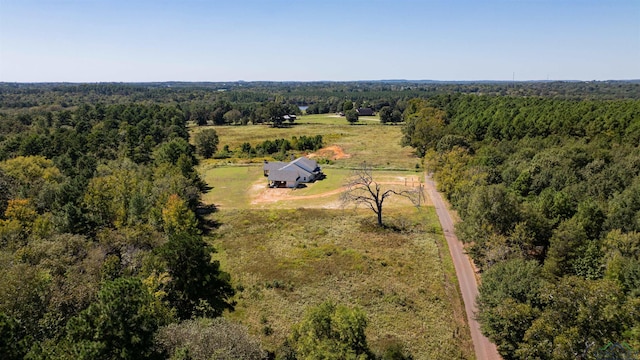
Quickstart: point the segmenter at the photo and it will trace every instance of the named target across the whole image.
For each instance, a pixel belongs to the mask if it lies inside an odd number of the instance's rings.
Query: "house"
[[[300,157],[288,163],[282,162],[269,162],[265,161],[263,167],[264,176],[268,177],[269,187],[281,187],[294,188],[298,187],[300,183],[307,183],[312,182],[318,179],[322,176],[321,170],[316,161],[304,157]]]
[[[357,111],[358,116],[374,116],[375,114],[375,112],[370,108],[359,108],[355,110]]]

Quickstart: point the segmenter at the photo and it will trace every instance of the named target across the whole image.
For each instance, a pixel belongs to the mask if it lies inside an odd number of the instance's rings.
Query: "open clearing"
[[[464,312],[455,282],[455,275],[433,208],[406,208],[390,209],[386,218],[395,230],[377,228],[370,212],[347,210],[289,209],[220,211],[212,216],[221,226],[216,232],[215,246],[220,252],[214,256],[231,275],[235,286],[243,291],[238,292],[236,311],[227,315],[247,325],[252,333],[261,338],[266,349],[275,350],[290,332],[291,326],[301,320],[307,308],[328,300],[351,306],[359,306],[366,312],[369,320],[367,335],[370,345],[379,352],[389,343],[399,343],[406,347],[416,359],[446,359],[473,358]]]
[[[345,119],[317,115],[301,117],[293,127],[276,129],[265,126],[238,126],[214,127],[220,138],[220,147],[228,145],[233,152],[245,141],[254,146],[261,141],[322,134],[326,147],[310,155],[318,160],[329,160],[331,165],[321,165],[327,178],[297,189],[269,189],[262,171],[262,162],[266,158],[206,160],[199,167],[202,178],[212,188],[202,197],[205,203],[215,205],[218,211],[210,216],[218,226],[210,240],[219,251],[214,257],[229,274],[238,291],[236,311],[225,315],[248,326],[252,334],[259,337],[267,350],[275,351],[308,308],[327,300],[364,309],[368,317],[367,338],[373,350],[379,352],[394,342],[406,347],[415,359],[473,359],[473,349],[453,264],[433,207],[429,202],[417,208],[407,199],[396,196],[385,200],[384,215],[385,228],[375,227],[375,215],[369,210],[341,206],[339,196],[353,169],[365,162],[374,168],[374,179],[386,189],[414,189],[424,184],[423,172],[415,172],[418,161],[410,150],[399,145],[401,137],[400,126],[381,126],[376,119],[367,120],[365,125],[347,125]]]
[[[349,155],[335,161],[337,166],[344,167],[356,167],[365,162],[370,166],[377,168],[415,170],[420,161],[414,154],[412,148],[400,146],[402,135],[400,126],[382,125],[375,119],[364,121],[356,125],[349,125],[344,118],[332,118],[327,115],[311,115],[300,117],[293,127],[273,128],[267,125],[229,126],[199,127],[192,128],[193,133],[205,128],[211,128],[215,129],[220,139],[219,149],[228,144],[230,150],[238,153],[242,144],[247,142],[254,146],[267,140],[284,139],[289,139],[293,136],[309,136],[322,135],[325,145],[330,147],[335,146],[339,147],[344,154]],[[266,158],[258,158],[207,160],[203,161],[203,165],[236,163],[260,163]],[[327,153],[326,156],[317,156],[316,160],[322,157],[329,159],[336,155]]]
[[[346,180],[352,172],[351,170],[330,168],[322,170],[327,174],[325,179],[308,184],[304,188],[292,189],[275,189],[267,187],[267,181],[262,172],[262,168],[260,165],[244,166],[201,167],[201,174],[206,183],[213,188],[203,196],[203,201],[208,204],[213,204],[221,209],[242,208],[320,208],[333,209],[340,208],[339,195],[343,191]],[[388,188],[399,190],[413,189],[421,186],[422,174],[409,171],[375,171],[374,175],[377,182]],[[385,204],[385,208],[413,206],[410,201],[402,197],[390,197]],[[430,207],[430,202],[421,204]]]

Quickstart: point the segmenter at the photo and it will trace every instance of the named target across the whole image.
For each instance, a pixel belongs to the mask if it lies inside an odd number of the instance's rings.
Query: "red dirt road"
[[[425,190],[434,205],[442,227],[450,252],[455,268],[459,283],[460,288],[465,306],[466,313],[477,360],[496,360],[501,359],[494,344],[481,333],[479,323],[475,320],[476,304],[476,299],[478,291],[474,268],[465,253],[462,244],[458,239],[454,231],[454,223],[448,209],[448,205],[437,190],[434,182],[429,176],[425,176]]]

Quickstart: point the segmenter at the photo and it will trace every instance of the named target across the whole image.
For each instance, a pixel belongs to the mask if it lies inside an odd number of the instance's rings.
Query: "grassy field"
[[[381,125],[377,119],[362,120],[358,125],[349,125],[344,118],[337,118],[333,115],[311,115],[300,117],[294,126],[286,128],[273,128],[267,125],[229,126],[213,126],[220,139],[219,149],[227,145],[233,151],[239,154],[239,149],[242,143],[248,142],[254,146],[266,140],[272,140],[280,138],[289,139],[294,136],[309,136],[322,135],[325,144],[340,146],[349,157],[336,162],[335,166],[346,167],[352,167],[357,166],[365,162],[371,166],[378,168],[413,169],[420,163],[420,159],[415,157],[411,148],[401,146],[400,141],[402,137],[400,126],[389,126]],[[233,158],[220,160],[205,160],[205,165],[213,163],[217,164],[251,162],[261,162],[264,158],[244,159]],[[193,127],[192,132],[197,132],[207,127]]]
[[[352,174],[352,170],[336,168],[328,168],[323,170],[326,175],[325,179],[306,185],[306,187],[293,190],[287,189],[269,189],[260,164],[237,166],[218,166],[211,164],[207,166],[201,166],[200,171],[203,180],[212,187],[203,197],[203,201],[208,204],[212,204],[222,209],[269,208],[339,208],[339,191],[345,183],[348,177]],[[420,185],[421,173],[416,173],[412,171],[385,171],[379,170],[374,172],[375,180],[389,188],[393,187],[398,190],[412,189]],[[387,201],[387,207],[398,207],[411,206],[410,201],[401,197],[396,198],[392,197]]]
[[[370,345],[378,352],[393,343],[400,343],[408,349],[415,359],[472,359],[474,355],[453,265],[434,210],[428,202],[418,209],[403,197],[391,197],[385,203],[384,228],[375,227],[375,215],[370,211],[340,204],[339,195],[353,168],[364,162],[375,167],[374,179],[386,188],[409,189],[420,186],[423,172],[415,172],[418,161],[410,149],[399,146],[402,134],[398,126],[382,126],[377,119],[363,120],[363,125],[349,126],[344,119],[324,115],[302,116],[292,128],[273,129],[267,126],[217,127],[221,149],[226,143],[233,151],[244,142],[256,144],[265,140],[305,135],[323,135],[326,146],[337,146],[348,155],[329,165],[322,165],[327,178],[298,189],[268,189],[262,170],[262,159],[203,160],[199,168],[202,179],[212,187],[203,197],[204,203],[216,205],[218,211],[210,216],[219,226],[209,239],[219,252],[215,255],[238,289],[236,310],[227,316],[247,325],[252,333],[260,338],[266,349],[274,351],[290,332],[292,325],[300,321],[308,308],[327,300],[351,306],[359,306],[367,313],[369,320],[367,335]]]
[[[252,333],[260,337],[266,349],[275,350],[290,332],[291,326],[302,319],[306,309],[329,299],[342,304],[361,307],[367,314],[369,321],[367,336],[371,347],[378,352],[391,343],[400,343],[408,349],[415,359],[470,359],[473,352],[458,291],[452,284],[453,269],[433,208],[406,208],[388,210],[387,222],[394,230],[377,228],[371,213],[342,210],[293,209],[289,210],[235,210],[221,211],[213,215],[221,226],[216,232],[215,246],[220,252],[214,256],[231,275],[238,290],[236,311],[228,316],[247,325]]]

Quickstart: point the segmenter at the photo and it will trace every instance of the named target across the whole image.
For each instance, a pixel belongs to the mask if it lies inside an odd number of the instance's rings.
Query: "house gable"
[[[301,179],[301,180],[305,182],[309,181],[313,179],[313,174],[305,169],[299,166],[299,164],[297,164],[291,163],[281,169],[283,171],[292,171],[297,173]]]
[[[280,162],[265,162],[263,166],[264,175],[267,176],[271,186],[280,186],[284,184],[288,187],[296,187],[299,182],[310,182],[316,180],[321,173],[321,170],[315,161],[304,157],[300,157],[288,163]]]
[[[290,164],[294,164],[310,173],[314,173],[318,170],[318,166],[316,161],[304,157],[300,157],[291,162]]]

